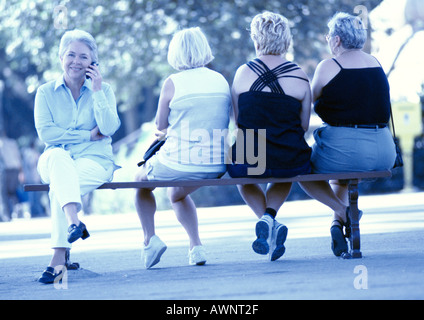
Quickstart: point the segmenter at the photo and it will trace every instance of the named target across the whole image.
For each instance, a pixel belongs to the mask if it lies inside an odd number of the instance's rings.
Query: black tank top
[[[247,63],[248,67],[255,72],[258,76],[257,80],[253,83],[249,91],[242,93],[239,97],[238,104],[239,108],[238,123],[238,127],[244,132],[244,145],[246,151],[246,129],[254,129],[255,155],[257,155],[258,150],[257,145],[259,129],[266,129],[266,165],[267,169],[291,169],[303,166],[309,162],[310,158],[311,150],[304,138],[304,131],[301,125],[300,113],[302,105],[300,101],[291,96],[285,94],[277,79],[287,77],[297,78],[308,82],[308,79],[286,74],[289,72],[300,69],[297,65],[291,62],[284,63],[271,70],[260,59],[256,59]],[[239,161],[236,157],[236,149],[234,145],[232,151],[233,161]],[[265,87],[269,87],[272,92],[266,92],[262,91]],[[248,163],[245,156],[244,163]],[[241,142],[236,140],[236,144]]]
[[[322,93],[315,103],[315,111],[321,118],[325,122],[331,125],[343,125],[362,124],[366,125],[381,124],[387,124],[390,116],[390,103],[389,84],[386,75],[381,67],[377,67],[353,69],[344,69],[337,60],[333,59],[341,69],[339,73],[322,89]]]

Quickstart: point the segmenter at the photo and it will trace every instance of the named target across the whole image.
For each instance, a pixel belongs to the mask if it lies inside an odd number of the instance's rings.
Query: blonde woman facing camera
[[[285,56],[291,43],[291,35],[288,20],[280,14],[265,12],[254,17],[251,23],[251,35],[256,51],[257,58],[242,66],[237,70],[232,88],[232,96],[237,125],[240,133],[232,150],[232,163],[227,167],[231,177],[289,177],[310,173],[310,155],[311,151],[304,138],[309,125],[311,102],[311,91],[307,76],[296,64],[287,60]],[[292,183],[269,184],[265,193],[259,185],[243,185],[238,187],[242,197],[260,219],[256,225],[256,239],[252,245],[254,251],[259,254],[268,254],[272,261],[281,257],[285,251],[284,243],[287,235],[287,227],[275,220],[277,212],[289,194]],[[259,160],[256,167],[249,163],[248,150],[254,146],[254,153],[266,157],[261,169]],[[239,145],[244,145],[245,154],[241,156],[237,150]],[[260,153],[261,143],[265,145],[266,153]],[[249,134],[254,131],[254,139],[249,141]]]
[[[176,33],[170,43],[168,54],[168,63],[179,72],[170,76],[165,80],[161,91],[156,118],[157,129],[166,135],[166,141],[160,150],[142,166],[136,176],[136,181],[147,180],[180,180],[216,178],[224,174],[226,170],[225,161],[225,136],[220,139],[214,139],[214,132],[227,132],[231,102],[229,85],[222,75],[207,68],[206,65],[212,61],[213,56],[206,37],[199,28],[191,28],[182,30]],[[198,188],[188,187],[173,187],[168,189],[168,195],[179,222],[183,225],[189,237],[189,265],[203,265],[206,261],[206,253],[199,236],[196,206],[189,195]],[[151,189],[139,189],[136,195],[136,207],[144,233],[144,245],[143,254],[145,267],[149,268],[157,264],[167,247],[155,233],[154,220],[156,205],[154,194]]]

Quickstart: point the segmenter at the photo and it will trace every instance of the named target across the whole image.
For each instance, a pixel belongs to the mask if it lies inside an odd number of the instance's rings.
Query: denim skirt
[[[375,128],[371,129],[365,128],[335,127],[328,125],[324,125],[314,131],[315,144],[313,145],[311,158],[312,166],[312,172],[317,173],[350,172],[361,171],[386,170],[393,168],[396,156],[396,153],[392,135],[388,128]]]

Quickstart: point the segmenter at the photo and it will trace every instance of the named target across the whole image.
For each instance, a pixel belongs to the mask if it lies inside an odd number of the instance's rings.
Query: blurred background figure
[[[19,201],[18,196],[18,189],[20,184],[19,179],[19,175],[22,168],[22,161],[18,145],[16,141],[7,137],[3,133],[0,139],[0,166],[1,188],[1,206],[0,221],[9,221],[11,220],[14,207]]]
[[[37,165],[40,154],[38,147],[37,140],[33,139],[28,146],[22,149],[22,174],[21,176],[22,184],[41,184],[41,179],[37,170]],[[45,207],[43,206],[42,201],[43,193],[39,192],[28,192],[26,194],[29,205],[29,210],[31,218],[44,217],[48,215]]]

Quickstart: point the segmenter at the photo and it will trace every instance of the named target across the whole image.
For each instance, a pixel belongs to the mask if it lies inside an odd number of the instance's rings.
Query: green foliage
[[[174,71],[167,63],[167,47],[173,33],[180,28],[200,26],[207,36],[215,58],[210,67],[222,73],[230,84],[237,68],[255,55],[248,31],[252,17],[265,10],[279,12],[288,18],[292,23],[293,45],[290,55],[311,77],[318,62],[329,54],[324,36],[327,32],[327,20],[338,11],[354,12],[355,6],[364,5],[370,11],[383,0],[181,0],[125,0],[111,1],[89,0],[0,0],[0,134],[3,129],[10,138],[36,137],[33,120],[33,104],[35,91],[41,84],[57,78],[61,73],[58,53],[59,41],[66,29],[81,28],[91,33],[98,43],[100,64],[103,77],[114,88],[124,129],[121,137],[138,129],[143,122],[149,122],[154,116],[162,79]],[[143,131],[135,145],[123,144],[116,155],[116,162],[124,167],[115,173],[116,180],[132,181],[140,157],[152,140],[148,129]],[[93,200],[97,212],[108,213],[134,211],[134,193],[120,190],[98,192]],[[197,205],[204,206],[226,204],[227,199],[241,201],[235,186],[222,192],[211,189],[203,188],[192,195]],[[165,189],[156,191],[159,209],[169,208]]]
[[[104,79],[112,85],[116,93],[120,112],[131,116],[123,117],[128,133],[153,117],[156,107],[154,98],[158,95],[162,78],[173,72],[167,63],[167,47],[172,34],[180,28],[200,26],[208,36],[215,58],[211,67],[223,74],[231,84],[236,68],[254,55],[254,51],[248,32],[251,17],[265,10],[275,11],[284,15],[292,22],[293,44],[292,56],[311,76],[318,61],[328,54],[324,37],[328,19],[337,11],[353,12],[355,5],[365,5],[370,11],[383,0],[352,1],[348,0],[236,0],[229,1],[181,0],[121,0],[117,1],[79,0],[50,1],[0,0],[0,79],[5,85],[6,99],[18,98],[24,107],[16,116],[21,118],[32,117],[33,96],[37,87],[44,82],[54,79],[61,73],[58,55],[59,40],[66,29],[80,28],[92,33],[98,42],[100,63]],[[6,103],[3,108],[14,108]],[[13,117],[15,112],[5,112]]]

